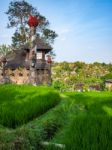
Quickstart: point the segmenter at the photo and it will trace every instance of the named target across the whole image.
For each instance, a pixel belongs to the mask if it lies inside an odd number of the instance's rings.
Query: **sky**
[[[34,7],[38,9],[38,11],[48,19],[50,23],[50,27],[53,31],[54,29],[58,35],[58,36],[54,43],[53,48],[56,54],[55,62],[56,61],[60,62],[64,61],[73,62],[78,61],[82,61],[87,63],[98,62],[112,63],[112,0],[25,0],[30,3],[34,6]],[[7,29],[6,27],[8,22],[8,18],[6,14],[3,12],[6,12],[8,8],[9,4],[11,0],[1,0],[0,3],[0,19],[1,17],[0,26],[0,44],[11,44],[11,37],[14,33],[14,29]]]

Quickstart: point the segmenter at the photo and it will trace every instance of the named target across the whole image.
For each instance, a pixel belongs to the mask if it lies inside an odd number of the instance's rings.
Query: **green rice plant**
[[[55,106],[60,101],[60,97],[58,93],[52,89],[48,87],[40,87],[26,86],[8,85],[3,85],[1,86],[0,87],[0,124],[8,127],[15,128],[15,127],[23,124],[35,118],[44,113],[49,109]]]
[[[54,150],[58,149],[53,143],[65,145],[65,150],[111,150],[112,144],[111,140],[112,138],[112,92],[87,92],[89,93],[83,92],[85,93],[61,93],[61,101],[58,105],[42,115],[35,120],[35,115],[33,120],[26,124],[13,130],[1,129],[0,134],[0,142],[3,148],[9,149],[11,147],[13,150],[17,146],[16,143],[20,145],[19,150],[25,149],[24,150],[32,149],[36,150],[37,149],[42,150],[46,149],[50,150]],[[36,91],[41,98],[41,99],[45,97],[48,92],[54,92],[54,90],[50,88],[42,87],[36,87]],[[30,86],[27,88],[22,85],[21,90],[17,85],[15,92],[18,92],[18,90],[23,91],[26,93],[34,93],[32,98],[30,96],[30,100],[35,97],[35,87]],[[16,99],[20,98],[24,101],[25,105],[27,104],[24,98],[24,94],[19,95],[16,93]],[[41,142],[48,142],[52,145],[42,147]],[[21,101],[17,101],[20,103],[17,103],[21,105]],[[34,105],[31,109],[34,110]],[[52,93],[50,95],[52,98]],[[44,97],[41,97],[42,94]],[[13,91],[11,94],[13,95]]]
[[[112,118],[111,118],[107,116],[100,116],[84,115],[80,115],[82,116],[74,117],[68,128],[65,129],[64,133],[64,137],[63,144],[64,142],[66,146],[66,150],[91,150],[111,150],[112,146]]]
[[[95,92],[91,92],[89,93],[65,93],[65,95],[69,97],[68,99],[71,104],[67,112],[66,122],[68,122],[63,127],[55,136],[51,141],[51,142],[55,143],[64,144],[66,148],[64,149],[67,150],[111,150],[112,146],[112,93],[110,92],[100,92],[102,93]],[[47,149],[51,150],[50,149],[54,150],[57,148],[52,146],[52,148],[48,147],[47,148]]]

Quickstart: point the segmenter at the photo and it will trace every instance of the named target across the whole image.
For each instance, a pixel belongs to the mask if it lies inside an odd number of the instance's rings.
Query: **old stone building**
[[[35,85],[44,84],[51,84],[51,59],[50,55],[47,55],[49,53],[52,49],[52,47],[44,41],[38,37],[36,31],[36,27],[38,26],[39,22],[38,18],[36,16],[32,16],[30,15],[29,17],[28,24],[30,28],[30,33],[29,38],[30,36],[29,42],[30,40],[30,45],[29,47],[24,45],[15,50],[13,50],[13,54],[9,55],[7,55],[7,57],[2,59],[1,62],[2,65],[0,75],[0,83],[8,83],[25,84],[31,84]],[[46,58],[46,54],[47,56]],[[47,58],[47,60],[45,59]]]
[[[37,47],[36,50],[35,56],[36,54],[36,59],[34,63],[31,59],[30,61],[30,51],[29,49],[24,47],[20,49],[14,50],[13,55],[8,55],[5,63],[1,70],[0,75],[0,81],[1,83],[4,82],[5,79],[7,83],[8,82],[19,84],[39,84],[50,84],[51,82],[51,64],[46,56],[48,52],[49,52],[52,50],[51,46],[50,46],[44,42],[43,41],[43,40],[38,38],[37,40],[36,47]],[[31,81],[31,74],[33,77],[33,81]]]

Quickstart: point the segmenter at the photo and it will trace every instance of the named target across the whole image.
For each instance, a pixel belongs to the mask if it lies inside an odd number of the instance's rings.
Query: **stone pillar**
[[[4,58],[6,57],[2,58],[2,63],[1,61],[2,66],[1,70],[2,68],[2,73],[1,71],[2,75],[2,78],[0,80],[0,84],[10,83],[10,80],[7,76],[5,70],[5,66],[7,62],[6,58]]]
[[[36,85],[36,67],[35,69],[36,65],[36,54],[35,50],[36,42],[36,27],[32,27],[30,28],[31,32],[31,48],[29,56],[30,60],[30,72],[29,77],[30,75],[29,79],[31,84]]]

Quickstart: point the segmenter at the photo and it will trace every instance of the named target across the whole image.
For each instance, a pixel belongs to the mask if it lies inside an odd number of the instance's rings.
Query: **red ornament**
[[[48,56],[47,63],[51,64],[52,62],[51,56]]]
[[[30,16],[28,21],[28,25],[31,27],[35,27],[38,26],[39,22],[39,21],[36,16]]]

